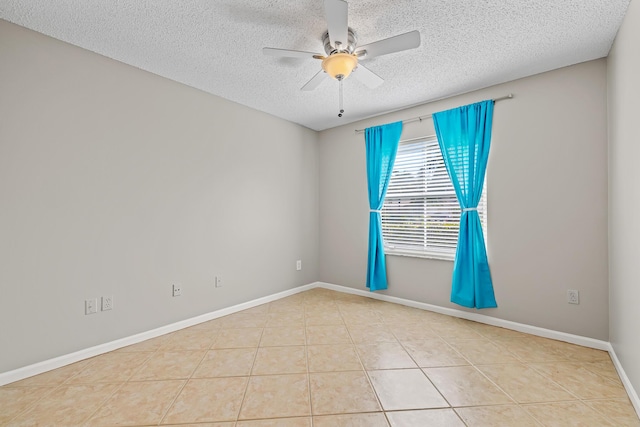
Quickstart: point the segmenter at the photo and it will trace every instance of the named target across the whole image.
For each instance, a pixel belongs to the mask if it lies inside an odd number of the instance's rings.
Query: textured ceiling
[[[344,81],[345,115],[338,119],[338,83],[328,78],[313,92],[299,90],[320,68],[320,61],[309,59],[274,58],[262,55],[261,47],[274,47],[323,53],[321,37],[326,28],[323,0],[0,0],[0,18],[151,72],[316,130],[321,130],[379,114],[581,62],[607,56],[630,0],[350,0],[348,25],[357,32],[360,45],[416,29],[420,32],[422,42],[419,48],[362,61],[365,66],[386,80],[379,88],[369,89],[354,78]]]

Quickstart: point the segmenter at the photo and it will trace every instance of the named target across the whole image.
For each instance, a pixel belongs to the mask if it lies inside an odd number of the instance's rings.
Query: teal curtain
[[[481,197],[490,147],[494,101],[489,100],[433,114],[433,119],[437,137],[447,170],[453,184],[461,210],[459,234],[452,279],[451,301],[459,305],[472,308],[496,308],[496,304],[483,233],[477,207]]]
[[[367,168],[368,194],[370,210],[369,221],[368,265],[367,270],[366,286],[372,291],[387,289],[387,279],[381,218],[380,211],[383,205],[396,156],[398,145],[402,131],[402,122],[388,124],[365,129],[366,163]]]

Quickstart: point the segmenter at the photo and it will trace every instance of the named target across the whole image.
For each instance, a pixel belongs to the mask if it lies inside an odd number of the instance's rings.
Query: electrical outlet
[[[182,288],[180,284],[173,284],[173,297],[181,296],[182,294]]]
[[[297,260],[296,263],[296,270],[298,271],[302,270],[302,262],[301,260]]]
[[[102,311],[112,310],[113,308],[113,297],[111,296],[103,296],[101,300],[102,305],[101,310],[102,308]]]
[[[222,280],[221,276],[215,276],[215,287],[218,288],[223,286],[222,281]]]
[[[93,314],[97,313],[97,298],[92,298],[94,299],[89,299],[85,300],[85,315]]]
[[[577,290],[567,290],[567,302],[571,304],[579,304],[579,291]]]

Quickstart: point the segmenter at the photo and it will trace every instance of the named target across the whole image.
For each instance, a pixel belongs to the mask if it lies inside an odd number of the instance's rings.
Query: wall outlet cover
[[[181,296],[182,294],[182,288],[180,284],[173,284],[172,291],[173,298],[174,297]]]
[[[112,310],[113,308],[113,297],[111,296],[103,296],[101,301],[102,305],[101,310],[102,308],[102,311]]]
[[[579,304],[579,291],[577,290],[567,290],[567,302],[571,304]]]
[[[89,299],[85,300],[85,315],[93,314],[97,313],[97,298],[92,298],[94,299]]]

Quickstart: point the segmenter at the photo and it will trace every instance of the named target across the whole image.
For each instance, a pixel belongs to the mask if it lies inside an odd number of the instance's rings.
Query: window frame
[[[451,261],[455,259],[456,248],[459,230],[460,210],[455,191],[447,173],[436,136],[434,135],[403,140],[399,142],[398,153],[390,181],[387,195],[381,211],[383,237],[385,254],[395,256],[401,256]],[[451,235],[443,234],[444,240],[455,241],[454,246],[439,247],[433,244],[429,245],[427,237],[429,234],[438,236],[438,232],[423,226],[424,241],[420,244],[416,244],[414,248],[400,244],[389,244],[390,236],[385,223],[392,214],[384,210],[389,207],[386,202],[404,200],[408,203],[417,199],[424,199],[424,207],[421,211],[425,222],[428,210],[433,215],[433,208],[426,208],[429,199],[433,200],[440,198],[450,198],[451,193],[455,199],[456,204],[457,226],[455,239],[451,239]],[[402,195],[394,194],[394,189],[400,188],[393,181],[399,157],[408,156],[403,151],[412,151],[410,147],[415,151],[418,144],[425,145],[422,156],[412,159],[411,163],[419,164],[426,170],[429,161],[434,162],[434,145],[439,157],[437,161],[438,169],[431,173],[434,177],[431,182],[435,189],[439,190],[440,195],[429,194],[426,187],[420,195]],[[483,193],[478,206],[485,242],[487,241],[487,185],[485,176],[483,187]],[[443,170],[450,188],[443,188],[442,174]],[[427,174],[424,173],[424,187],[428,186]],[[408,184],[414,184],[423,179],[416,179]],[[449,202],[444,201],[445,206],[454,206]],[[400,241],[402,236],[396,235],[396,241]],[[404,187],[404,189],[414,189],[415,187]],[[397,213],[394,220],[398,220]],[[416,169],[414,173],[420,170]]]

